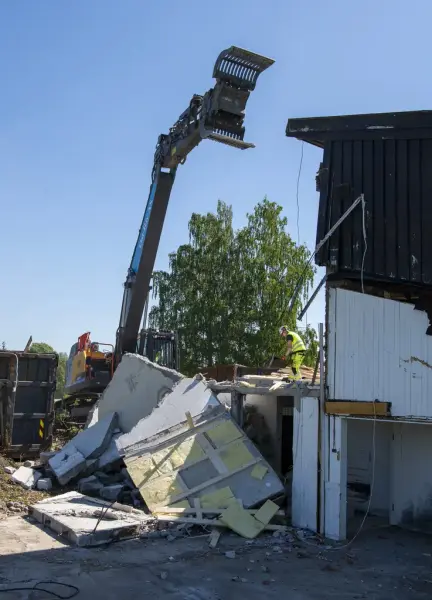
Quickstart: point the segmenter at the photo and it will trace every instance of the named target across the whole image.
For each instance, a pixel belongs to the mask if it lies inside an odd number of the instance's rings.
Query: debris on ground
[[[147,525],[155,520],[141,511],[134,510],[127,506],[115,505],[82,495],[77,492],[70,492],[53,498],[45,499],[31,507],[30,514],[35,520],[61,535],[71,543],[78,546],[94,546],[111,542],[141,536]]]
[[[276,473],[232,417],[204,377],[187,378],[176,372],[157,365],[138,355],[126,354],[91,414],[85,427],[55,452],[43,451],[39,460],[6,476],[28,489],[44,490],[45,495],[33,502],[30,511],[33,517],[77,545],[88,546],[146,534],[150,536],[165,535],[167,540],[190,534],[194,527],[209,535],[209,547],[215,548],[223,531],[233,532],[251,541],[265,530],[282,536],[288,533],[284,511],[280,509],[284,496],[284,486]],[[66,483],[70,491],[63,494]]]
[[[28,490],[33,489],[36,485],[38,480],[42,475],[42,473],[31,468],[25,466],[21,466],[11,476],[13,481]]]

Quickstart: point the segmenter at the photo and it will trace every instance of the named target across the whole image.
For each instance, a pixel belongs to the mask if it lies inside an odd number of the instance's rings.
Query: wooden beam
[[[183,517],[177,517],[169,515],[156,514],[156,518],[160,521],[167,521],[177,523],[182,523],[198,525],[210,526],[226,528],[228,527],[223,523],[217,519],[208,519],[202,518],[202,519]],[[263,528],[268,531],[289,531],[288,527],[283,525],[268,524]]]
[[[327,401],[325,404],[325,410],[326,414],[335,415],[347,415],[370,416],[386,416],[390,415],[390,403],[384,402],[362,401]]]

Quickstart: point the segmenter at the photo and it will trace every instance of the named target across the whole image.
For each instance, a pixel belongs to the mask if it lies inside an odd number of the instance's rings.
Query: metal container
[[[51,446],[54,418],[54,395],[56,387],[56,377],[58,362],[58,354],[48,354],[26,353],[18,351],[0,351],[0,450],[12,457],[28,457],[36,455],[42,450]]]
[[[289,119],[286,134],[324,149],[323,158],[317,176],[317,186],[320,196],[316,239],[318,243],[360,194],[364,194],[366,204],[365,223],[367,246],[363,274],[368,279],[430,286],[432,282],[432,254],[430,247],[432,236],[432,111],[409,112],[312,118]],[[363,220],[361,203],[344,221],[316,256],[316,264],[330,268],[334,272],[357,277],[361,271],[364,251]]]

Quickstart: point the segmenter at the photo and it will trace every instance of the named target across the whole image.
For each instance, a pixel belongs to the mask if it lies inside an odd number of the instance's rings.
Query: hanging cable
[[[299,222],[300,217],[299,194],[299,184],[301,175],[303,158],[304,148],[304,141],[302,141],[301,146],[301,155],[298,173],[296,191],[297,216],[297,241],[299,246],[300,244],[300,233]]]

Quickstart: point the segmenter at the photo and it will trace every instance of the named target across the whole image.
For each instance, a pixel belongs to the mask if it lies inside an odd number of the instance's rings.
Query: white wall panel
[[[292,511],[292,521],[294,526],[317,531],[318,483],[318,437],[319,403],[318,399],[313,397],[303,397],[294,410],[293,451]]]
[[[432,532],[432,474],[430,465],[432,461],[432,425],[425,425],[402,423],[394,423],[394,436],[392,452],[392,499],[391,524],[417,529],[426,532]]]
[[[328,308],[327,355],[327,383],[329,387],[329,400],[383,401],[392,403],[391,412],[393,416],[417,417],[432,417],[432,336],[425,335],[430,322],[425,312],[414,310],[413,305],[341,289],[331,288],[329,292]]]

